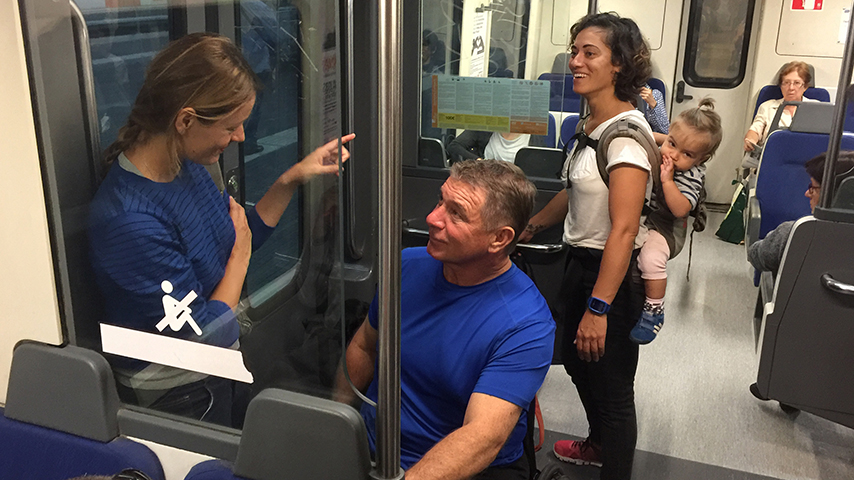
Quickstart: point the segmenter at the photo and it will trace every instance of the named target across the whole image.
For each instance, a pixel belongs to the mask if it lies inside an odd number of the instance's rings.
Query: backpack
[[[605,184],[609,186],[609,174],[607,170],[607,152],[612,141],[617,138],[627,137],[636,141],[647,153],[651,167],[650,174],[653,180],[653,194],[658,200],[658,208],[652,209],[647,201],[644,206],[644,212],[647,216],[647,224],[665,237],[671,252],[671,259],[680,253],[683,247],[687,231],[687,220],[675,217],[666,206],[660,178],[661,155],[658,146],[641,124],[629,117],[624,117],[610,124],[603,132],[598,140],[593,140],[583,132],[589,116],[578,122],[574,137],[581,148],[591,146],[596,152],[597,164],[600,176]],[[693,245],[693,232],[701,232],[706,228],[707,212],[705,205],[706,193],[704,186],[700,191],[696,207],[688,214],[694,217],[690,249]],[[567,143],[563,148],[565,158],[569,147]]]

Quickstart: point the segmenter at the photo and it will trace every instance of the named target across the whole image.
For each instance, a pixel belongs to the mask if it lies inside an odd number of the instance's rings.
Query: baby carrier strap
[[[631,117],[624,117],[610,124],[597,139],[590,138],[584,131],[589,115],[583,118],[577,125],[575,135],[571,138],[577,142],[576,152],[588,145],[596,151],[597,165],[600,175],[604,183],[609,187],[609,173],[607,169],[607,153],[612,141],[617,138],[629,138],[635,140],[647,153],[651,168],[650,174],[653,178],[653,190],[657,197],[663,199],[663,192],[661,188],[660,172],[661,156],[660,151],[654,139],[641,124]],[[564,155],[565,157],[570,143],[564,145]]]

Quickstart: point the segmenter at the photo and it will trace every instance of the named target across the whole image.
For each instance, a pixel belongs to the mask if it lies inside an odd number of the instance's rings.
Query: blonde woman
[[[89,227],[92,263],[105,306],[105,322],[141,331],[190,340],[226,348],[237,348],[239,330],[235,314],[253,247],[259,246],[272,232],[298,186],[317,175],[338,173],[337,139],[316,150],[281,175],[254,208],[246,211],[227,195],[221,194],[203,166],[215,163],[229,143],[244,141],[243,125],[252,110],[259,82],[236,46],[227,37],[202,33],[189,35],[171,43],[153,59],[127,122],[104,156],[110,168],[91,205]],[[114,356],[112,362],[121,398],[126,402],[227,425],[231,423],[231,382],[202,374]],[[349,157],[348,151],[342,150],[343,162]],[[354,137],[350,134],[340,140],[345,143]]]

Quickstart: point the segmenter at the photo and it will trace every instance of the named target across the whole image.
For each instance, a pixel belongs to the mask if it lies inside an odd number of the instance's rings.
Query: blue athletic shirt
[[[93,268],[105,305],[104,322],[152,333],[188,339],[222,347],[231,347],[238,339],[239,328],[231,308],[222,301],[208,299],[223,277],[235,239],[235,231],[229,213],[229,196],[221,194],[203,166],[185,160],[177,177],[172,182],[158,183],[122,168],[117,160],[100,186],[90,206],[89,225],[90,254]],[[168,326],[160,333],[155,327],[164,314],[162,282],[168,280],[173,286],[172,297],[181,300],[192,290],[198,295],[190,304],[192,317],[203,332],[199,337],[188,324],[175,333]],[[266,226],[253,209],[247,209],[247,218],[253,234],[253,249],[261,245],[272,233],[273,227]],[[148,363],[112,357],[113,365],[132,370],[143,369]],[[149,381],[150,388],[155,388],[157,382]]]
[[[401,319],[401,465],[407,470],[437,443],[462,425],[470,396],[476,392],[500,398],[523,408],[519,421],[492,465],[508,465],[523,455],[523,439],[527,428],[526,411],[543,381],[552,360],[555,324],[545,300],[530,279],[514,265],[499,277],[479,285],[464,287],[449,283],[443,276],[443,265],[428,254],[425,248],[410,248],[402,252]],[[368,431],[371,450],[375,451],[376,427],[376,409],[366,404],[361,409]],[[370,325],[377,329],[377,301],[376,296],[369,311]],[[375,365],[374,378],[366,393],[369,398],[377,400],[377,374]]]

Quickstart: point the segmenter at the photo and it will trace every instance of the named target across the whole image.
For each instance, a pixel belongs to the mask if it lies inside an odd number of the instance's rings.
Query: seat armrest
[[[745,211],[746,233],[745,240],[745,247],[748,248],[759,239],[759,236],[761,224],[761,210],[757,197],[753,196],[748,198],[747,208]]]

